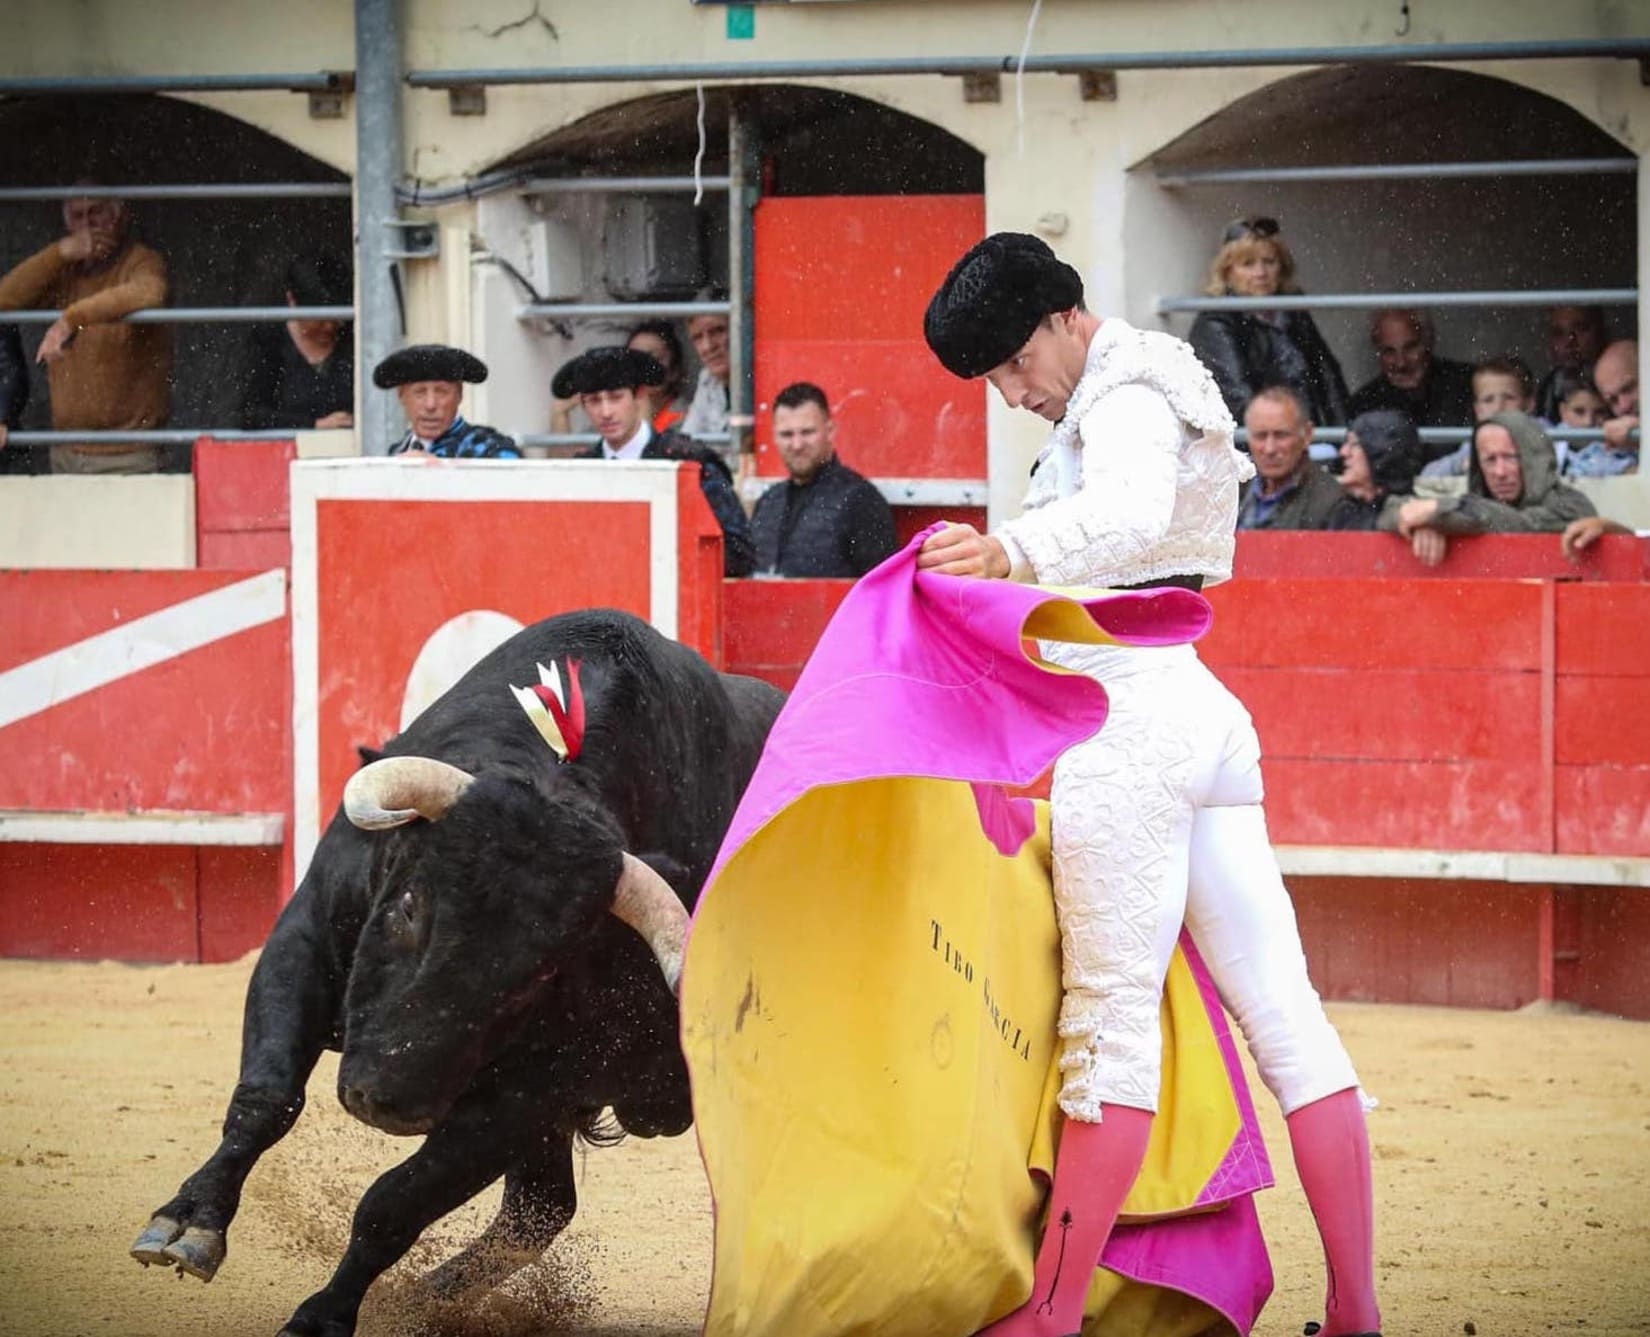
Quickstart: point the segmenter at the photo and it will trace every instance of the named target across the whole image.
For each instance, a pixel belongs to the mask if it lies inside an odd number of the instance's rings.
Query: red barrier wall
[[[1580,566],[1566,562],[1552,536],[1489,537],[1454,543],[1443,567],[1422,569],[1400,542],[1386,535],[1246,534],[1239,537],[1236,581],[1209,590],[1217,619],[1200,652],[1254,714],[1266,754],[1268,823],[1278,844],[1650,857],[1650,585],[1645,582],[1650,544],[1627,538],[1606,539]],[[1328,996],[1503,1007],[1550,996],[1650,1018],[1650,896],[1642,889],[1406,879],[1291,877],[1315,975]],[[726,590],[728,667],[790,687],[849,582],[730,582]]]
[[[0,570],[0,670],[21,672],[5,704],[11,723],[0,723],[0,808],[31,814],[290,814],[291,714],[285,579],[279,572],[223,571],[108,572]],[[279,905],[286,877],[281,846],[0,843],[0,955],[116,956],[134,960],[229,960],[260,944]]]

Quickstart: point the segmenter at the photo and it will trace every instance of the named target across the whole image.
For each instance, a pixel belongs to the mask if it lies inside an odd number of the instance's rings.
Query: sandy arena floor
[[[332,1097],[333,1055],[314,1076],[307,1114],[252,1174],[224,1268],[211,1286],[132,1263],[125,1250],[149,1214],[214,1147],[224,1104],[235,1079],[241,1003],[251,961],[223,967],[140,967],[0,961],[0,971],[0,1329],[8,1337],[246,1337],[274,1333],[300,1300],[324,1281],[342,1247],[352,1206],[375,1173],[405,1154],[406,1146],[351,1121]],[[1650,1025],[1571,1014],[1509,1014],[1348,1005],[1333,1009],[1379,1107],[1372,1116],[1380,1216],[1380,1271],[1388,1337],[1461,1333],[1501,1337],[1569,1330],[1593,1334],[1650,1334]],[[480,1314],[431,1315],[397,1272],[370,1297],[361,1331],[369,1337],[526,1337],[538,1333],[695,1334],[708,1280],[709,1206],[692,1137],[591,1152],[584,1162],[581,1215],[551,1257]],[[1263,1337],[1292,1337],[1317,1310],[1321,1258],[1274,1109],[1261,1101],[1281,1184],[1261,1200],[1280,1285],[1256,1332]],[[442,1223],[414,1258],[423,1267],[464,1242],[492,1212],[489,1197]]]

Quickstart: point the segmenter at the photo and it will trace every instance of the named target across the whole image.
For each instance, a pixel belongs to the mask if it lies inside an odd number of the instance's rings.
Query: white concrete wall
[[[103,476],[64,475],[0,477],[0,568],[171,569],[194,567],[196,559],[194,479],[183,475]]]

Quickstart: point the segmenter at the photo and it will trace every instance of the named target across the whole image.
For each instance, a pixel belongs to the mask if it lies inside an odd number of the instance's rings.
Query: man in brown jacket
[[[66,234],[0,277],[0,309],[61,309],[61,316],[47,329],[35,359],[46,364],[55,430],[158,429],[169,417],[172,347],[166,326],[124,323],[123,317],[139,309],[164,305],[168,292],[167,268],[158,253],[130,238],[130,212],[124,201],[89,195],[64,202]],[[160,447],[81,443],[51,447],[52,472],[127,473],[152,471],[160,465]]]

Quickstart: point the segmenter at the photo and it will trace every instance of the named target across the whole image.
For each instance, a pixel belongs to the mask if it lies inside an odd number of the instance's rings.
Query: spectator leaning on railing
[[[130,237],[131,214],[126,202],[90,194],[65,201],[62,212],[67,234],[25,260],[0,279],[0,309],[61,309],[62,315],[48,327],[36,357],[47,365],[54,430],[143,430],[162,427],[169,417],[172,352],[171,335],[164,325],[124,323],[121,318],[138,310],[165,305],[168,293],[167,271],[160,255]],[[96,443],[53,445],[50,453],[52,472],[125,473],[154,471],[162,460],[160,447]]]
[[[1587,496],[1559,481],[1555,451],[1549,437],[1536,420],[1521,412],[1502,412],[1476,425],[1467,491],[1459,496],[1409,499],[1398,509],[1394,526],[1413,541],[1419,531],[1430,530],[1442,537],[1496,532],[1561,532],[1572,520],[1596,514]],[[1431,565],[1444,557],[1444,544],[1427,540],[1432,546],[1425,552],[1417,543],[1416,554]]]

